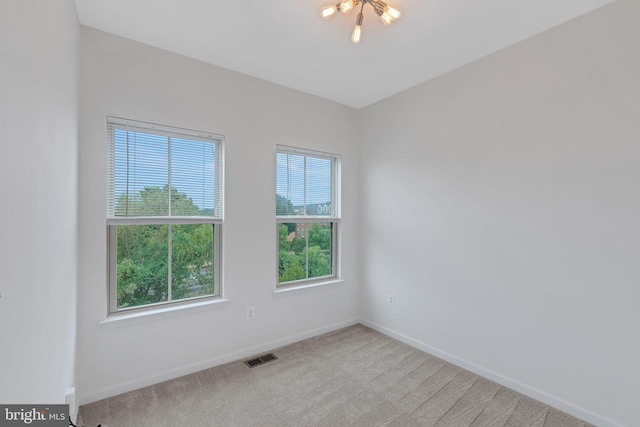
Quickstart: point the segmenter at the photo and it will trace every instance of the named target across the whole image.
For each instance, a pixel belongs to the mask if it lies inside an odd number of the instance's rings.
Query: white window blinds
[[[294,217],[333,219],[339,218],[338,193],[338,157],[334,155],[288,147],[279,146],[277,150],[276,169],[276,215],[281,218]]]
[[[109,117],[107,121],[108,155],[107,198],[107,223],[126,223],[133,219],[143,219],[200,218],[210,221],[221,221],[223,216],[222,195],[222,136]]]

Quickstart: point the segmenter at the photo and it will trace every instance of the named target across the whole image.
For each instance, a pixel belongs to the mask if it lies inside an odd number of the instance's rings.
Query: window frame
[[[319,285],[334,282],[341,279],[340,256],[341,214],[341,172],[342,164],[341,155],[318,151],[282,145],[276,145],[276,169],[278,154],[287,154],[331,160],[332,164],[331,179],[332,194],[333,214],[328,216],[314,215],[280,215],[276,214],[276,291],[305,287],[311,285]],[[309,230],[312,225],[326,223],[331,224],[331,274],[323,276],[296,280],[280,283],[279,265],[280,261],[279,232],[280,225],[285,223],[305,224],[304,235],[307,251],[309,247]],[[308,277],[309,272],[307,256],[305,272]]]
[[[107,256],[107,291],[108,315],[117,315],[134,312],[156,311],[163,307],[187,306],[209,300],[223,300],[224,290],[222,268],[222,239],[224,215],[224,136],[218,134],[202,132],[107,116],[107,146],[108,150],[107,181],[107,213],[106,224]],[[215,214],[211,216],[115,216],[114,209],[115,202],[113,181],[115,177],[114,147],[115,143],[115,132],[110,131],[111,127],[124,130],[165,136],[172,138],[195,140],[214,144],[216,148],[214,177],[216,181],[214,198]],[[122,308],[118,308],[117,293],[117,228],[122,225],[168,225],[168,249],[167,253],[169,273],[171,271],[172,225],[211,225],[213,229],[213,245],[214,294],[202,295],[174,300],[171,299],[172,282],[169,277],[167,284],[167,301]]]

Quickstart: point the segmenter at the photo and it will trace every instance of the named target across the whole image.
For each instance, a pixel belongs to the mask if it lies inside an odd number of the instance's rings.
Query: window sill
[[[294,286],[278,288],[273,292],[274,298],[278,298],[290,296],[299,294],[304,293],[311,292],[323,289],[333,288],[341,286],[346,282],[342,279],[332,279],[332,280],[324,282],[305,284]]]
[[[189,313],[197,312],[215,308],[219,308],[226,307],[230,300],[218,298],[214,299],[184,304],[180,304],[162,307],[149,310],[145,310],[122,313],[118,313],[110,315],[105,319],[98,322],[101,328],[104,330],[142,323]]]

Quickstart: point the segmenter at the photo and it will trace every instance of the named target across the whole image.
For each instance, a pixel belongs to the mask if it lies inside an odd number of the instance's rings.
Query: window
[[[109,309],[111,313],[197,299],[221,296],[221,263],[220,238],[223,215],[222,180],[222,136],[109,117],[107,121],[108,148],[107,213]]]
[[[339,156],[288,147],[279,146],[277,150],[276,167],[276,215],[278,230],[278,286],[294,285],[325,281],[332,278],[337,278],[337,244],[340,219],[339,192]]]

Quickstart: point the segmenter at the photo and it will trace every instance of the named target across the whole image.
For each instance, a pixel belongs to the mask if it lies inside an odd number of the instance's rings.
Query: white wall
[[[355,110],[318,98],[88,28],[81,28],[80,188],[79,266],[78,392],[83,403],[244,356],[354,322],[357,315],[357,196],[358,158]],[[226,188],[224,238],[224,295],[232,301],[221,307],[103,331],[98,322],[106,318],[105,187],[106,119],[108,115],[222,134],[226,136]],[[345,283],[340,286],[274,299],[276,272],[275,166],[276,143],[342,154],[343,170],[342,270]],[[246,309],[250,306],[256,307],[256,320],[246,320]]]
[[[0,403],[64,403],[66,390],[73,386],[75,358],[77,205],[77,71],[79,25],[73,1],[1,0],[0,5],[0,124],[1,131],[0,180],[4,185],[0,213],[0,270],[2,274],[0,281],[0,341]]]
[[[640,343],[638,339],[640,320],[640,123],[640,1],[620,0],[601,9],[364,109],[361,118],[361,212],[366,213],[361,229],[361,312],[367,323],[601,425],[640,426]],[[396,306],[385,305],[386,293],[395,293]]]

